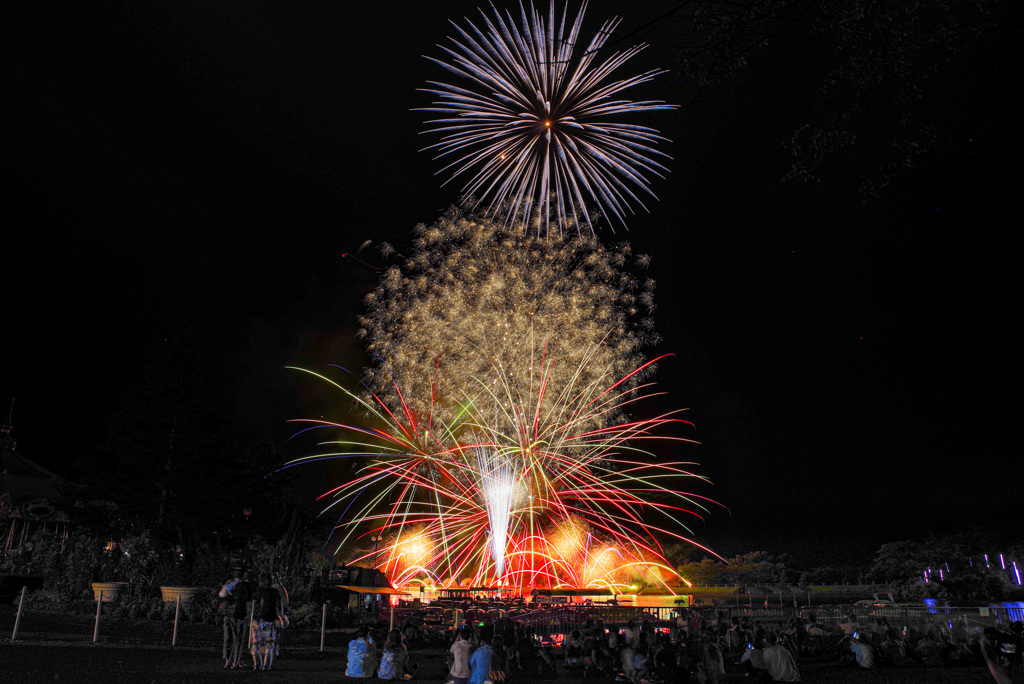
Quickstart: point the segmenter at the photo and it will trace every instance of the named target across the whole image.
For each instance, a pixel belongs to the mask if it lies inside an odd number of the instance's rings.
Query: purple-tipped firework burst
[[[447,60],[428,58],[461,78],[461,85],[431,81],[424,90],[440,98],[424,110],[442,115],[428,121],[427,133],[441,133],[441,141],[425,149],[438,151],[438,158],[454,158],[440,173],[469,177],[462,189],[463,201],[473,206],[481,202],[506,214],[506,219],[536,217],[538,233],[548,233],[553,222],[557,230],[593,228],[592,216],[585,208],[589,203],[608,219],[624,225],[631,204],[644,205],[633,189],[652,196],[647,179],[652,174],[660,177],[668,169],[656,160],[669,158],[653,146],[664,138],[653,128],[620,121],[636,113],[676,108],[661,101],[633,101],[621,99],[621,92],[655,78],[663,69],[617,80],[612,75],[647,46],[640,44],[598,59],[598,54],[621,20],[607,20],[588,42],[579,42],[586,2],[570,24],[567,9],[559,17],[552,2],[546,16],[530,6],[519,5],[519,16],[492,7],[492,14],[481,11],[482,26],[466,21],[465,29],[453,22],[457,34],[451,47],[440,46],[448,55]]]

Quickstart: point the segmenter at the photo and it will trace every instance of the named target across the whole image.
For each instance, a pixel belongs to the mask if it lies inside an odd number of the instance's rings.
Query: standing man
[[[248,605],[252,597],[252,587],[247,573],[241,573],[240,569],[236,568],[233,578],[223,586],[219,593],[222,600],[223,628],[223,640],[222,653],[224,661],[224,668],[242,668],[242,657],[245,650],[245,625],[247,618]]]
[[[450,671],[450,679],[456,684],[467,684],[471,673],[469,662],[472,645],[471,641],[472,637],[472,632],[468,626],[463,626],[457,633],[455,642],[450,649],[452,656],[452,665]]]

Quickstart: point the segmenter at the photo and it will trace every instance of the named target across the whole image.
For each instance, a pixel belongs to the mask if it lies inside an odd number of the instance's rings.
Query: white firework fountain
[[[479,488],[484,498],[491,530],[491,551],[495,566],[495,576],[501,578],[504,574],[505,551],[511,514],[517,479],[517,470],[513,461],[501,452],[489,447],[477,447],[477,461],[480,474],[480,483]]]

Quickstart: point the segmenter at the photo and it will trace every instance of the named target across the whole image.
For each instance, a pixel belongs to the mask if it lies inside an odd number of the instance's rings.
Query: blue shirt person
[[[483,684],[486,680],[490,679],[490,673],[493,656],[493,652],[490,646],[485,643],[474,651],[469,662],[471,670],[469,684]]]
[[[368,678],[372,677],[376,668],[376,650],[373,642],[368,638],[368,627],[360,626],[356,633],[356,638],[349,642],[348,653],[348,662],[345,675],[354,678]]]

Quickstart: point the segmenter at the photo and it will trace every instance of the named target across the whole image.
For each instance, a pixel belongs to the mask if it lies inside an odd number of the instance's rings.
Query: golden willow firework
[[[552,235],[541,239],[520,221],[507,225],[478,214],[466,216],[453,209],[431,226],[418,226],[414,251],[401,267],[393,266],[383,275],[380,286],[367,297],[368,313],[361,319],[362,333],[376,365],[368,372],[367,385],[395,412],[404,404],[421,416],[429,415],[446,425],[458,422],[460,413],[472,405],[475,419],[490,430],[512,431],[515,407],[539,395],[541,416],[553,415],[553,407],[582,391],[602,392],[626,377],[631,378],[620,388],[628,393],[641,379],[630,372],[643,362],[642,346],[656,341],[648,315],[653,309],[653,281],[636,276],[628,269],[648,264],[647,256],[633,258],[627,244],[606,248],[590,235]],[[620,417],[613,413],[589,414],[588,420],[608,421]],[[547,391],[539,394],[542,381]]]
[[[494,205],[508,201],[510,216],[538,210],[543,219],[537,226],[547,233],[552,216],[560,232],[584,223],[593,231],[590,214],[576,210],[592,202],[604,216],[623,224],[631,204],[644,205],[632,189],[654,196],[647,183],[650,175],[660,176],[668,170],[656,159],[668,157],[653,146],[664,139],[654,128],[621,122],[623,116],[675,108],[661,101],[632,101],[620,99],[622,92],[650,80],[663,71],[654,70],[616,81],[611,76],[646,46],[640,44],[598,60],[598,54],[621,20],[607,20],[588,42],[580,38],[586,2],[570,23],[567,9],[560,18],[551,2],[546,17],[532,6],[520,6],[520,17],[494,8],[491,16],[482,11],[482,28],[466,20],[466,29],[452,22],[458,36],[451,39],[447,61],[429,58],[460,78],[461,85],[433,82],[425,90],[441,98],[425,110],[442,116],[428,121],[428,133],[442,133],[442,141],[427,148],[455,158],[442,172],[470,176],[463,188],[464,200],[477,195]]]
[[[640,420],[613,420],[646,395],[644,386],[623,390],[646,369],[642,365],[610,388],[590,387],[566,397],[556,411],[563,421],[538,421],[536,409],[547,386],[542,382],[536,399],[523,403],[513,430],[501,431],[477,421],[470,406],[455,423],[442,424],[432,415],[405,409],[394,413],[383,404],[336,386],[361,405],[371,419],[364,425],[347,425],[315,420],[304,421],[314,427],[341,430],[338,439],[321,442],[321,453],[294,461],[292,465],[316,458],[353,458],[364,464],[353,480],[326,493],[327,509],[340,512],[344,534],[339,548],[362,538],[384,536],[384,545],[355,559],[382,567],[398,587],[415,580],[442,587],[468,583],[475,586],[620,588],[635,581],[667,585],[675,573],[665,561],[658,539],[680,539],[690,508],[703,508],[697,496],[680,491],[680,480],[693,476],[685,462],[660,462],[637,445],[651,439],[672,439],[654,433],[682,419],[673,414]]]

